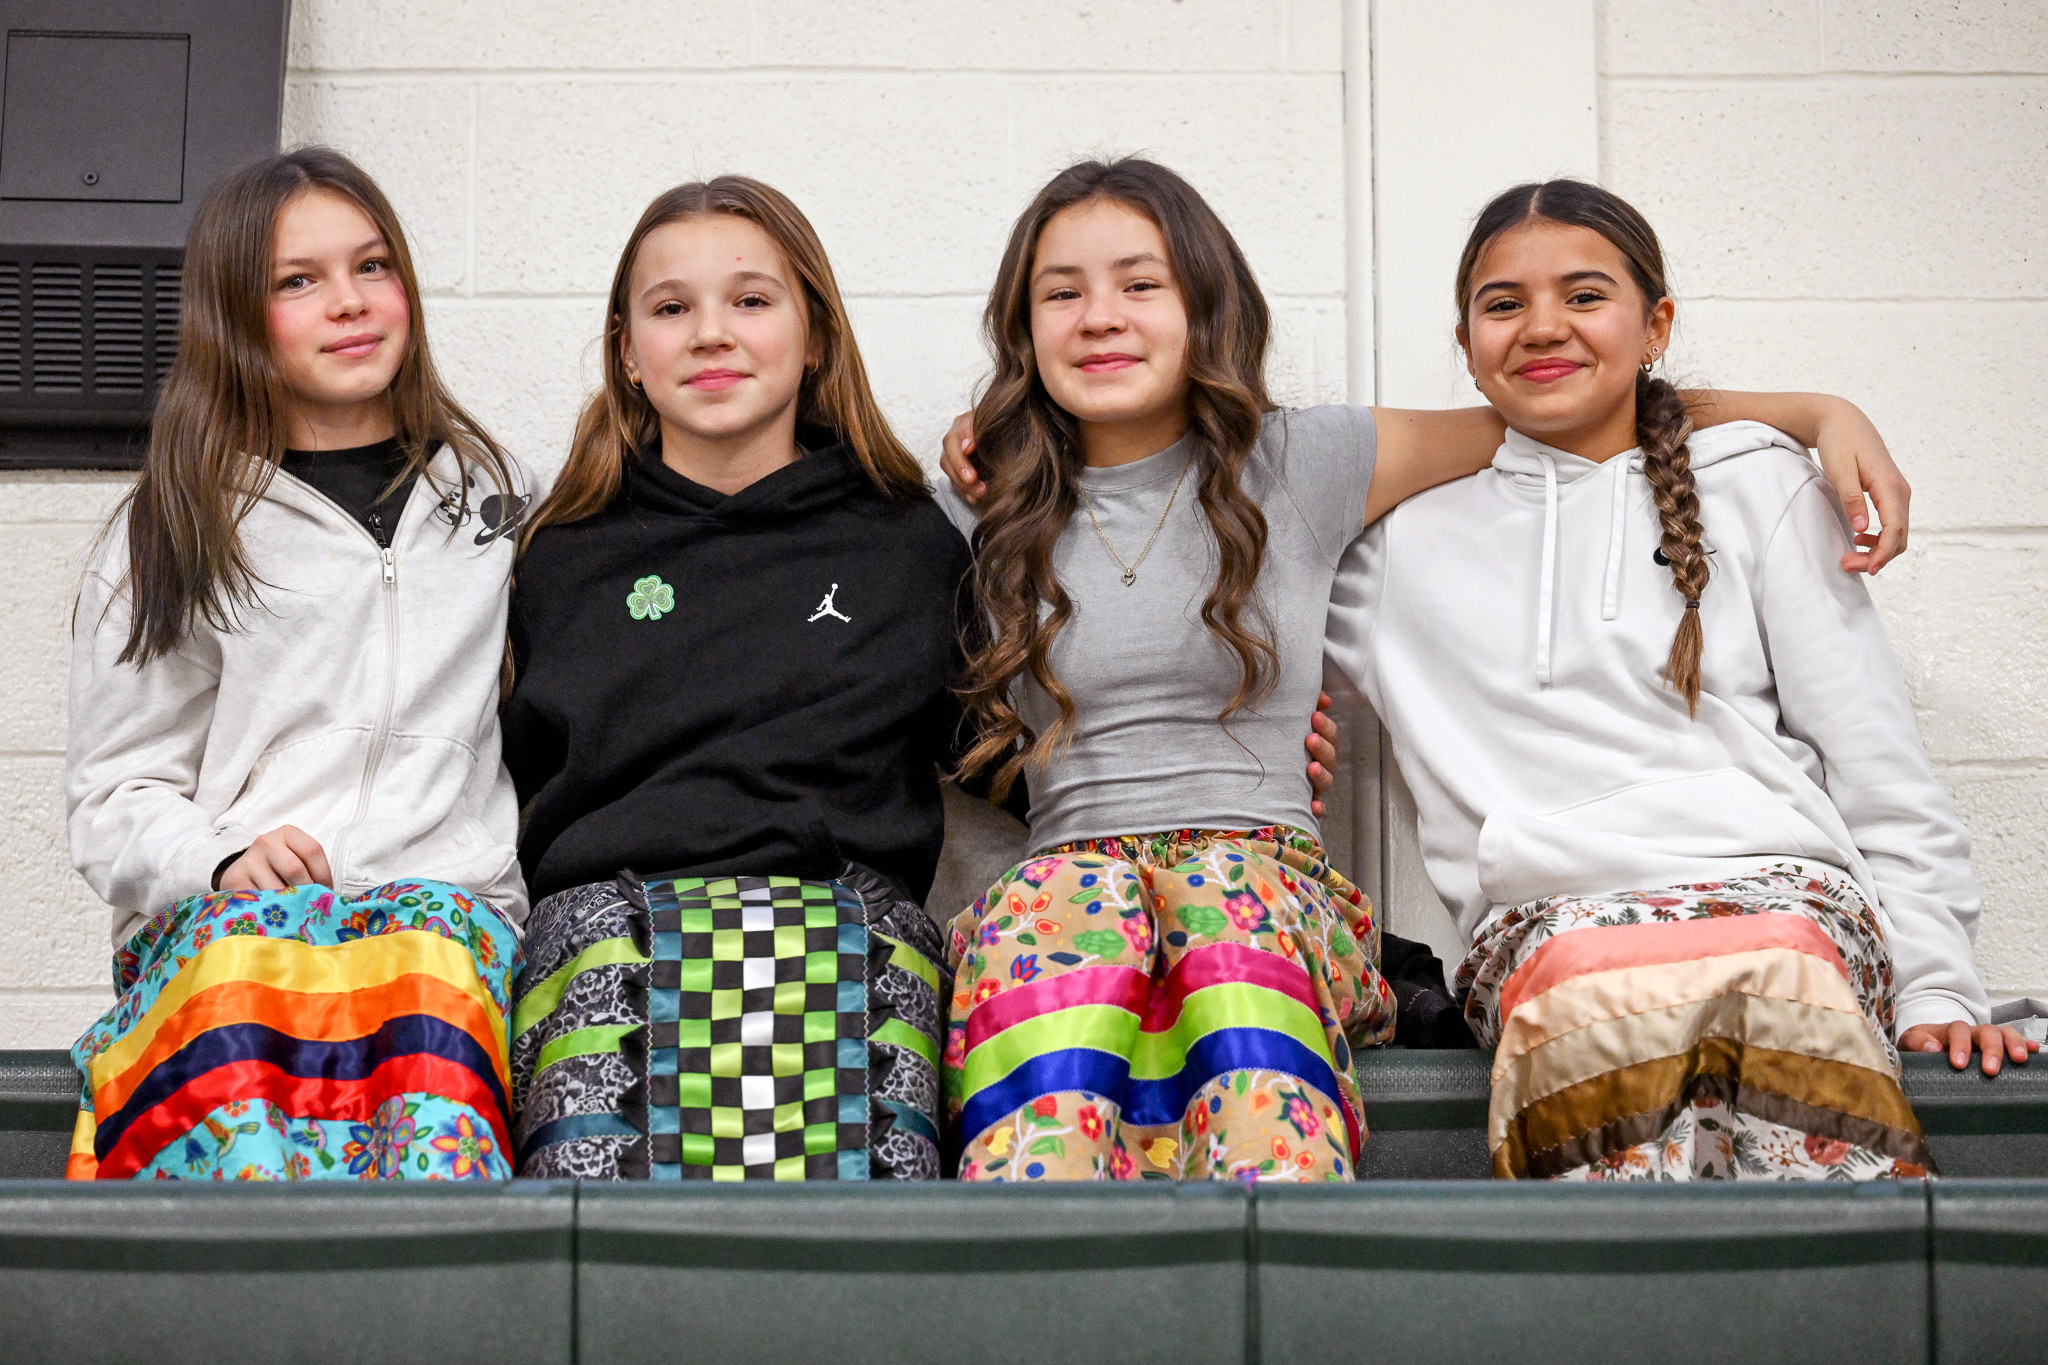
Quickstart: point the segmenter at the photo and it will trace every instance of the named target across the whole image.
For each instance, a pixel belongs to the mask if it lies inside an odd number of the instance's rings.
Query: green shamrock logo
[[[627,605],[632,618],[658,621],[664,614],[674,609],[673,589],[654,574],[636,580],[633,592],[628,596]]]

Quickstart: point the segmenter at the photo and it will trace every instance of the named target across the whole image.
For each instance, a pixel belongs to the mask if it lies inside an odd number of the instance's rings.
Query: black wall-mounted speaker
[[[133,467],[140,460],[155,393],[176,353],[182,244],[199,199],[223,171],[278,148],[290,0],[0,0],[0,365],[0,467]]]

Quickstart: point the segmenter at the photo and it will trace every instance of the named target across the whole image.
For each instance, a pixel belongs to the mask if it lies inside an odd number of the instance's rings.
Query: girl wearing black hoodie
[[[585,408],[564,473],[532,523],[517,576],[509,631],[516,682],[503,713],[506,754],[527,819],[519,852],[535,904],[515,1009],[513,1072],[523,1175],[839,1178],[935,1176],[939,1005],[949,992],[937,930],[918,905],[931,884],[944,829],[936,765],[949,759],[959,711],[949,690],[961,655],[955,610],[969,549],[929,497],[918,464],[893,435],[873,398],[827,258],[810,224],[783,194],[745,177],[724,177],[667,191],[642,214],[615,272],[604,341],[602,390]]]

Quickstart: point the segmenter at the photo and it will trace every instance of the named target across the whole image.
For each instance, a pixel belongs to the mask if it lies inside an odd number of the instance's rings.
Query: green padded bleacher
[[[1932,1205],[1934,1299],[1937,1312],[1937,1361],[1944,1365],[1979,1365],[1983,1362],[2015,1362],[2048,1360],[2048,1330],[2044,1330],[2043,1300],[2048,1297],[2048,1181],[1941,1180],[1934,1183]]]
[[[1924,1181],[1830,1186],[1614,1186],[1508,1182],[1381,1183],[1342,1187],[1261,1187],[1254,1207],[1261,1356],[1268,1361],[1356,1359],[1416,1365],[1502,1357],[1536,1363],[1758,1361],[1924,1362],[1928,1335],[1927,1200]]]
[[[1490,1054],[1478,1050],[1382,1050],[1359,1052],[1356,1069],[1371,1134],[1358,1170],[1362,1179],[1485,1179],[1492,1173],[1484,1136],[1489,1094]],[[1950,1177],[2048,1177],[2048,1056],[2021,1066],[2006,1065],[1997,1077],[1986,1077],[1976,1065],[1958,1073],[1941,1054],[1912,1054],[1903,1059],[1904,1088],[1919,1117],[1941,1174]]]
[[[1238,1362],[1247,1358],[1249,1191],[1241,1185],[1176,1186],[1162,1182],[1113,1186],[717,1186],[584,1184],[579,1191],[579,1358],[592,1361],[851,1362],[1060,1360]]]
[[[267,1365],[294,1355],[320,1362],[478,1361],[501,1365],[552,1365],[572,1359],[575,1189],[570,1183],[351,1185],[325,1182],[279,1187],[143,1182],[66,1183],[0,1182],[0,1358],[12,1362],[102,1360],[157,1365],[190,1360]]]
[[[0,1179],[55,1177],[63,1174],[77,1112],[79,1080],[66,1051],[0,1051]]]
[[[1481,1051],[1389,1050],[1361,1051],[1356,1068],[1371,1133],[1358,1171],[1363,1179],[1486,1179],[1491,1173],[1484,1137],[1490,1057]],[[1997,1078],[1985,1078],[1976,1067],[1956,1073],[1941,1055],[1912,1055],[1904,1063],[1906,1091],[1920,1117],[1942,1174],[1951,1177],[2048,1176],[2048,1059],[2005,1068]],[[74,1120],[77,1081],[64,1051],[0,1052],[0,1179],[61,1176]]]

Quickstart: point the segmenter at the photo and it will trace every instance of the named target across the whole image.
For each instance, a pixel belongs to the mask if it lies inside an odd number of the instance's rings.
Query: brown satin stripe
[[[1766,948],[1703,959],[1620,968],[1577,976],[1523,1002],[1504,1023],[1493,1070],[1497,1080],[1513,1060],[1560,1036],[1591,1023],[1706,1000],[1738,989],[1751,996],[1793,1000],[1850,1013],[1861,1013],[1858,1000],[1839,967],[1803,952]]]
[[[1555,1178],[1572,1170],[1594,1164],[1613,1151],[1654,1140],[1668,1130],[1680,1111],[1699,1098],[1713,1097],[1742,1112],[1803,1132],[1851,1143],[1938,1174],[1921,1135],[1736,1083],[1730,1076],[1708,1075],[1695,1078],[1684,1093],[1662,1111],[1629,1116],[1550,1148],[1534,1151],[1527,1157],[1527,1170],[1515,1174],[1544,1179]],[[1500,1160],[1496,1155],[1495,1175],[1504,1175]]]
[[[1489,1135],[1496,1138],[1506,1117],[1540,1099],[1596,1077],[1652,1059],[1686,1054],[1703,1037],[1739,1039],[1760,1047],[1844,1063],[1890,1074],[1892,1064],[1863,1015],[1818,1007],[1802,1002],[1726,993],[1713,999],[1590,1024],[1515,1060],[1496,1078]]]
[[[1647,1129],[1650,1136],[1662,1131],[1693,1086],[1708,1077],[1723,1078],[1737,1093],[1741,1108],[1773,1121],[1858,1142],[1899,1159],[1926,1165],[1928,1160],[1915,1117],[1892,1074],[1833,1060],[1753,1046],[1726,1037],[1703,1038],[1684,1054],[1654,1059],[1598,1076],[1532,1103],[1518,1112],[1500,1113],[1498,1090],[1494,1118],[1501,1131],[1493,1146],[1497,1174],[1528,1172],[1531,1156],[1609,1128],[1645,1116],[1663,1119]],[[1816,1127],[1820,1115],[1831,1115],[1825,1126]]]

